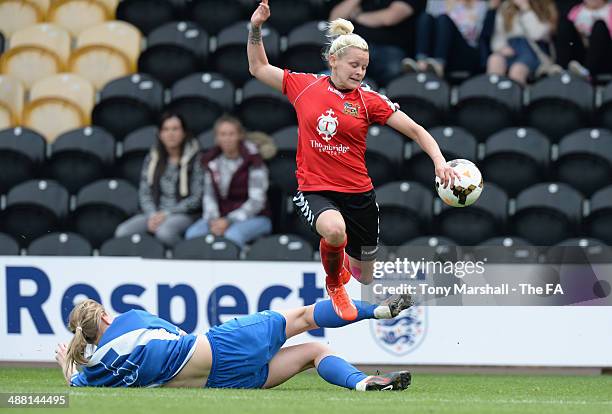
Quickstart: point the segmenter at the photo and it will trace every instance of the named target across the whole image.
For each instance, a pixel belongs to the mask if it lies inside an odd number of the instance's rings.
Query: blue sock
[[[316,303],[314,310],[314,320],[317,326],[324,328],[335,328],[345,326],[352,323],[360,321],[364,319],[374,319],[374,310],[379,306],[371,304],[368,302],[355,300],[353,301],[358,311],[358,317],[352,321],[346,321],[341,318],[335,313],[331,300],[324,300]]]
[[[326,381],[332,384],[351,389],[355,389],[357,383],[367,377],[364,373],[359,370],[340,357],[329,355],[322,359],[319,363],[317,370],[318,374]]]

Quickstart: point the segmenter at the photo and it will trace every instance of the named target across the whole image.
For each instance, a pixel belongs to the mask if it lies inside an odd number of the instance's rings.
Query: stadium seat
[[[368,172],[375,187],[400,178],[400,173],[405,150],[406,140],[403,135],[388,127],[374,125],[369,128],[367,139],[367,149],[365,155],[365,159]]]
[[[26,89],[30,89],[36,82],[57,73],[62,72],[68,60],[70,53],[70,36],[66,30],[56,25],[44,23],[24,28],[12,35],[10,39],[10,49],[1,56],[0,61],[1,72],[19,79],[23,82]]]
[[[137,28],[127,22],[115,21],[109,21],[90,28],[80,33],[77,39],[77,47],[70,56],[69,67],[71,71],[78,74],[91,81],[98,91],[108,82],[136,71],[138,58],[141,46],[141,35]]]
[[[123,143],[121,154],[115,162],[115,171],[117,175],[125,179],[137,188],[139,186],[143,162],[145,157],[156,142],[158,131],[157,126],[153,125],[149,125],[141,128],[129,134],[125,139]]]
[[[554,164],[558,180],[570,184],[586,196],[590,196],[596,191],[612,183],[612,134],[609,130],[591,129],[584,128],[570,134],[561,140],[558,147],[558,157]]]
[[[444,236],[436,236],[428,235],[415,238],[397,247],[395,253],[395,257],[401,260],[405,258],[416,261],[420,259],[429,260],[437,260],[444,261],[449,260],[453,261],[462,260],[462,249],[458,247],[456,242]]]
[[[114,160],[115,144],[113,137],[104,129],[97,127],[86,127],[84,128],[70,131],[59,136],[51,147],[49,159],[45,166],[46,175],[56,180],[66,188],[71,194],[75,194],[82,187],[92,182],[105,177]]]
[[[510,264],[511,263],[537,263],[539,259],[540,249],[532,245],[527,241],[521,238],[504,236],[506,237],[497,237],[489,239],[474,247],[471,252],[476,260],[486,261],[488,263]]]
[[[590,114],[593,110],[594,100],[594,91],[589,82],[578,77],[574,77],[567,73],[546,77],[533,84],[529,89],[529,103],[525,109],[527,123],[545,134],[554,142],[558,142],[560,138],[575,130],[587,126],[591,120]]]
[[[5,36],[9,37],[16,32],[27,27],[32,26],[39,22],[43,21],[45,14],[38,6],[35,2],[23,0],[4,0],[0,2],[0,30]]]
[[[196,135],[212,127],[215,121],[225,112],[231,111],[233,107],[235,90],[233,84],[225,77],[215,73],[195,73],[176,82],[171,89],[171,100],[165,109],[181,114],[184,118],[188,128]]]
[[[0,54],[4,53],[5,49],[5,45],[6,41],[4,34],[0,31]]]
[[[89,124],[91,110],[94,103],[94,88],[88,80],[74,74],[62,73],[38,81],[32,88],[30,95],[30,101],[25,107],[23,117],[23,124],[43,134],[48,142],[53,142],[57,136],[67,131]]]
[[[313,250],[311,244],[296,235],[286,234],[278,234],[260,238],[255,241],[250,247],[246,254],[246,260],[269,261],[313,261]]]
[[[45,141],[43,137],[31,130],[19,127],[0,131],[0,164],[2,167],[2,174],[0,174],[0,193],[5,194],[11,187],[22,182],[35,178],[44,159],[45,155]]]
[[[274,133],[272,137],[277,148],[277,154],[272,159],[268,160],[268,164],[270,180],[270,186],[279,189],[286,195],[293,195],[297,190],[297,182],[295,174],[297,168],[296,163],[296,156],[298,141],[297,135],[298,131],[297,126],[288,126]]]
[[[538,131],[532,128],[520,128],[507,128],[493,135],[487,139],[483,158],[479,165],[483,175],[486,179],[502,187],[509,195],[513,196],[528,187],[546,179],[550,156],[550,141]]]
[[[112,18],[106,6],[103,2],[95,0],[64,0],[60,1],[52,1],[46,20],[64,28],[74,37],[78,36],[82,31],[108,20]]]
[[[44,234],[53,231],[61,229],[68,212],[69,204],[69,195],[66,189],[56,182],[51,180],[29,180],[14,187],[7,193],[5,209],[1,212],[0,227],[7,233],[14,237],[20,244],[25,245]]]
[[[505,192],[494,184],[486,182],[482,193],[478,200],[468,208],[454,208],[442,203],[441,211],[435,221],[439,233],[452,239],[463,245],[475,245],[504,232],[508,213],[507,207],[508,197]]]
[[[323,21],[313,21],[302,24],[289,32],[287,40],[287,48],[282,55],[282,66],[296,72],[311,73],[319,73],[328,69],[326,63],[323,59],[323,52],[328,41],[326,35],[327,23]]]
[[[161,83],[147,74],[138,73],[114,80],[105,85],[100,94],[100,98],[92,112],[92,123],[106,129],[118,140],[123,140],[126,135],[144,126],[156,123],[163,104],[164,87]]]
[[[214,129],[210,129],[208,130],[203,132],[199,134],[197,138],[201,149],[203,151],[205,151],[215,146],[215,134]]]
[[[288,100],[281,92],[276,90],[256,79],[251,79],[244,85],[242,101],[237,109],[238,116],[243,121],[244,125],[247,130],[262,131],[271,133],[287,126],[295,125],[297,121],[295,110]]]
[[[169,0],[123,0],[117,5],[116,14],[117,20],[127,21],[139,29],[145,36],[157,28],[168,22],[176,19],[179,17],[173,5],[173,2]]]
[[[563,241],[554,246],[550,247],[545,254],[545,262],[555,264],[610,264],[612,261],[612,248],[602,241],[594,238],[572,238]]]
[[[601,103],[597,110],[597,118],[596,125],[600,126],[609,130],[612,130],[612,81],[602,90],[601,99]]]
[[[246,19],[250,16],[253,10],[248,10],[244,7],[243,2],[238,1],[216,0],[191,0],[187,9],[186,16],[193,20],[201,26],[212,35],[216,35],[223,29],[238,21]]]
[[[0,233],[0,256],[16,256],[20,254],[20,248],[17,242],[8,234]]]
[[[443,154],[447,160],[460,159],[466,159],[476,162],[477,152],[477,142],[474,136],[462,127],[446,126],[448,127],[437,127],[429,131],[436,140]],[[408,145],[410,150],[410,157],[404,161],[407,172],[409,177],[429,187],[434,185],[435,175],[434,167],[430,157],[421,148],[416,142],[411,141]]]
[[[537,246],[548,246],[553,245],[563,240],[577,235],[581,219],[583,196],[577,191],[565,183],[541,183],[530,187],[518,194],[511,228],[516,235],[525,239]]]
[[[232,81],[236,86],[242,86],[251,76],[248,67],[248,62],[246,50],[246,46],[248,37],[248,27],[250,23],[247,21],[240,21],[222,30],[217,36],[217,47],[212,57],[212,66],[216,72],[221,73]],[[275,65],[278,60],[280,44],[280,39],[278,34],[274,29],[269,26],[262,27],[262,36],[267,56],[270,63]]]
[[[270,25],[276,29],[281,35],[288,35],[292,29],[297,27],[304,22],[307,22],[315,18],[312,7],[309,1],[282,1],[274,3],[274,13],[271,13],[269,21]],[[256,9],[254,5],[252,10]]]
[[[590,200],[590,211],[588,215],[585,219],[585,234],[588,234],[590,237],[602,240],[609,245],[612,245],[612,184],[600,190],[593,195]]]
[[[168,87],[178,80],[206,68],[208,49],[208,34],[194,22],[169,22],[151,32],[147,39],[147,47],[140,56],[138,62],[139,71],[149,73]]]
[[[20,123],[24,103],[25,91],[23,84],[19,79],[9,76],[0,75],[0,129],[3,129],[16,126]]]
[[[76,204],[71,216],[71,227],[78,233],[84,236],[94,247],[99,247],[104,241],[113,237],[115,230],[118,225],[137,212],[138,208],[138,200],[137,189],[125,180],[115,179],[103,179],[90,184],[81,189],[76,197]]]
[[[173,258],[181,260],[239,260],[240,248],[229,240],[223,237],[217,237],[210,234],[205,236],[179,242],[173,249]]]
[[[407,74],[390,81],[386,88],[386,94],[391,101],[399,104],[401,109],[422,126],[427,129],[446,123],[450,99],[450,89],[446,81],[432,74],[426,73],[421,73],[417,74]]]
[[[34,256],[92,256],[92,248],[88,241],[78,234],[72,233],[56,232],[47,234],[33,241],[27,248],[27,255]]]
[[[390,246],[398,246],[430,230],[431,222],[433,195],[427,188],[418,182],[398,181],[385,184],[376,190],[376,196],[379,209],[379,223],[380,239],[383,244]]]
[[[115,238],[106,241],[100,248],[100,256],[132,256],[153,259],[161,259],[165,258],[165,249],[162,243],[153,236],[146,234],[134,234],[134,235]]]
[[[474,134],[479,141],[483,141],[488,137],[501,129],[512,126],[516,123],[521,106],[522,98],[522,89],[518,84],[508,78],[495,75],[484,74],[476,76],[465,81],[458,87],[458,101],[454,111],[455,121],[458,125],[462,126]]]

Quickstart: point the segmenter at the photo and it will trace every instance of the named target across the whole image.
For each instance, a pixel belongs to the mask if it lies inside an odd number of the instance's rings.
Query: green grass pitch
[[[126,414],[167,412],[174,413],[263,413],[268,414],[309,413],[355,413],[362,412],[386,414],[391,413],[524,413],[572,413],[612,413],[612,376],[552,376],[415,374],[410,388],[403,392],[385,392],[357,393],[329,385],[312,373],[301,374],[276,389],[266,390],[163,389],[122,389],[68,388],[64,385],[59,369],[29,368],[0,368],[0,393],[27,392],[69,392],[70,409],[53,409],[52,413],[69,412]],[[39,414],[41,409],[18,409],[13,412],[31,411]],[[14,410],[1,409],[8,414]]]

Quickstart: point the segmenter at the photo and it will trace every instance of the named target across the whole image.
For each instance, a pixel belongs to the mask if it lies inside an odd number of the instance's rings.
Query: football
[[[454,159],[446,163],[455,170],[461,178],[458,183],[456,178],[453,186],[448,186],[444,188],[440,179],[436,175],[435,183],[436,189],[438,194],[443,201],[450,206],[455,207],[465,207],[474,203],[479,197],[483,188],[483,180],[481,172],[473,162],[465,159]]]

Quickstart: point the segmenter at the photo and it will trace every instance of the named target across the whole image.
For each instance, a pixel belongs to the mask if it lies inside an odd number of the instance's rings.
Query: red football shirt
[[[373,188],[365,163],[366,140],[369,125],[375,123],[384,125],[397,108],[388,98],[363,86],[347,93],[339,91],[331,84],[329,76],[291,72],[285,69],[282,90],[296,110],[298,122],[298,144],[296,160],[298,188],[302,191],[332,191],[348,193],[366,192]]]

